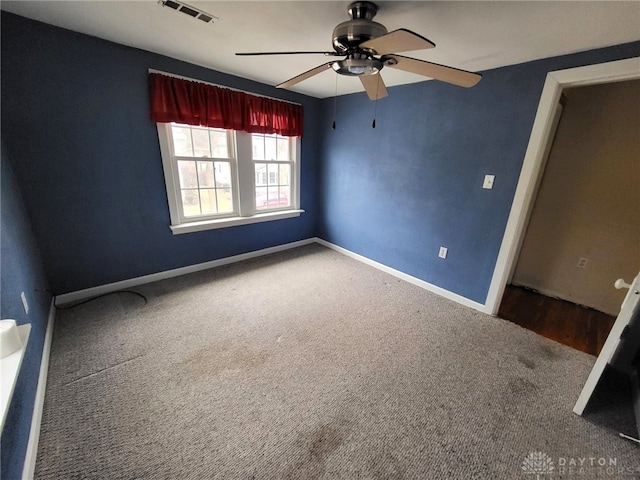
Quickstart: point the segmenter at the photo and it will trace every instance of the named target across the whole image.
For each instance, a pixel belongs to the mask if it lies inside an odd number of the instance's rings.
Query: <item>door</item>
[[[626,284],[621,278],[615,282],[616,288],[630,288],[622,304],[620,312],[611,330],[588,378],[576,403],[573,410],[577,415],[582,415],[606,367],[616,353],[618,347],[624,330],[631,322],[634,315],[638,310],[640,302],[640,272],[635,278],[631,285]]]

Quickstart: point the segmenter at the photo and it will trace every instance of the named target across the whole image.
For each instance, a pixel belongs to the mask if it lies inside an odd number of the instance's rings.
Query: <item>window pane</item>
[[[277,149],[276,140],[275,136],[265,136],[265,145],[264,160],[277,160]]]
[[[268,184],[267,183],[267,177],[266,173],[267,169],[267,165],[262,163],[256,163],[255,166],[256,186],[260,186]]]
[[[256,198],[255,196],[256,204],[256,209],[259,209],[257,210],[268,208],[268,204],[267,187],[257,187],[256,190]]]
[[[232,196],[230,188],[216,189],[217,196],[218,212],[221,213],[228,213],[233,211],[233,203]]]
[[[279,167],[279,184],[282,185],[290,185],[290,165],[286,164],[280,164]]]
[[[193,189],[189,190],[183,190],[181,191],[183,211],[183,215],[187,217],[192,216],[196,216],[201,214],[200,207],[199,197],[197,189]]]
[[[207,129],[192,128],[192,136],[193,144],[194,156],[199,157],[210,157],[211,155],[209,143],[209,135]]]
[[[290,206],[290,187],[288,186],[280,186],[279,193],[279,205],[277,206]]]
[[[277,140],[277,160],[290,160],[289,153],[289,139],[284,137],[278,137]]]
[[[217,187],[231,187],[231,166],[229,162],[215,162],[215,181]]]
[[[172,132],[174,147],[175,155],[180,156],[193,156],[193,153],[190,127],[184,127],[180,126],[172,125]]]
[[[278,169],[279,165],[277,164],[268,164],[268,184],[271,185],[277,185],[278,183]]]
[[[210,130],[210,134],[212,154],[213,158],[228,158],[230,157],[227,140],[227,135],[225,131],[215,130]]]
[[[216,202],[216,197],[214,189],[201,189],[200,192],[201,203],[202,213],[204,215],[217,213]]]
[[[195,165],[195,162],[189,161],[178,161],[178,169],[180,184],[181,189],[187,188],[197,188],[198,184]]]
[[[212,188],[216,186],[214,178],[214,167],[213,162],[197,162],[198,166],[198,179],[200,188],[208,187]]]
[[[256,209],[260,210],[286,207],[290,206],[290,187],[287,186],[283,187],[260,187],[256,188]]]
[[[260,135],[252,134],[252,142],[253,160],[265,160],[264,151],[264,135]]]

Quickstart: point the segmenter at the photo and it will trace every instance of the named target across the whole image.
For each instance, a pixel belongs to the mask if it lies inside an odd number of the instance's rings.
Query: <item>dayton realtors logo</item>
[[[523,461],[522,470],[528,474],[536,474],[536,480],[542,480],[542,476],[553,474],[555,468],[553,460],[545,453],[541,452],[531,452]]]
[[[586,477],[593,478],[594,476],[598,478],[618,478],[625,477],[640,478],[640,465],[633,467],[620,465],[617,458],[593,457],[589,456],[581,457],[561,457],[554,459],[545,453],[541,452],[531,452],[524,459],[522,463],[522,469],[525,474],[536,475],[535,480],[544,480],[547,475],[551,476],[555,474],[559,475],[563,478],[569,477],[574,478]]]

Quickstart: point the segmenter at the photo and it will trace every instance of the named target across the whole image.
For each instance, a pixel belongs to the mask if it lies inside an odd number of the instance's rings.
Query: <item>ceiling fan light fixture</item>
[[[385,26],[372,20],[377,12],[377,5],[368,1],[356,1],[351,3],[348,12],[352,19],[341,23],[334,28],[332,41],[335,52],[301,51],[240,53],[235,55],[275,55],[320,54],[335,56],[343,56],[344,60],[337,60],[324,63],[277,85],[277,88],[289,88],[331,68],[340,75],[358,77],[370,99],[375,100],[386,97],[389,93],[379,72],[385,66],[456,85],[468,88],[473,86],[482,78],[480,74],[400,55],[396,52],[401,52],[434,48],[435,44],[421,35],[404,28],[388,32]],[[175,2],[179,0],[159,0],[165,2]]]
[[[350,76],[371,75],[377,74],[383,67],[383,63],[375,58],[348,58],[343,60],[332,62],[332,68],[339,74]]]

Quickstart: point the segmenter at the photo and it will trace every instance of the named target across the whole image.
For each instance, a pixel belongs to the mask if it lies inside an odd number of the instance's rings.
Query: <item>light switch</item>
[[[439,258],[441,258],[445,259],[447,255],[448,249],[445,247],[440,247],[439,254]]]
[[[483,186],[483,189],[492,189],[493,187],[494,182],[495,178],[495,175],[485,175]]]

